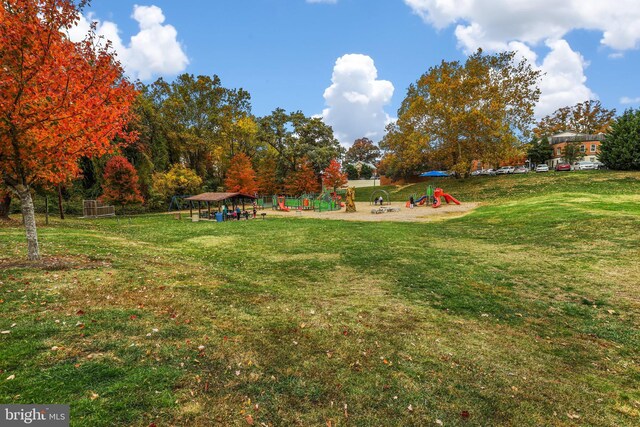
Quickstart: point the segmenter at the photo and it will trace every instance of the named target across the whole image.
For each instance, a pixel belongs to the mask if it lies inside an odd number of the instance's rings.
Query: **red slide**
[[[280,210],[282,211],[289,212],[290,210],[287,206],[286,208],[285,201],[286,201],[285,197],[278,196],[278,205]]]
[[[281,211],[289,212],[291,210],[283,204],[285,203],[283,202],[279,202],[278,204]]]
[[[452,196],[448,194],[443,192],[444,191],[440,188],[436,188],[434,192],[434,196],[435,202],[434,200],[433,208],[437,208],[441,206],[441,197],[444,197],[447,204],[451,202],[456,203],[454,204],[460,205],[460,202]]]

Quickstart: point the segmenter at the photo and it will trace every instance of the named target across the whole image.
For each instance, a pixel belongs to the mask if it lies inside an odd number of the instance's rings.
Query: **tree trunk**
[[[8,193],[1,198],[0,199],[0,219],[8,219],[10,213],[11,195]]]
[[[23,185],[19,185],[16,189],[21,202],[21,208],[24,221],[28,246],[28,260],[39,260],[40,258],[34,208],[32,197],[29,188]]]
[[[62,199],[62,192],[61,185],[59,184],[57,189],[58,191],[58,204],[60,216],[60,219],[63,220],[65,219],[64,214]]]

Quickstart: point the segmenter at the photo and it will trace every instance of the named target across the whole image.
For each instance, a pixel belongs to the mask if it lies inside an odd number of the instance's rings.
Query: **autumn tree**
[[[9,219],[11,200],[11,195],[8,190],[4,190],[0,187],[0,220],[5,220]]]
[[[255,194],[257,191],[256,178],[255,172],[252,166],[250,158],[245,153],[239,153],[232,157],[225,181],[225,185],[228,191],[233,192],[239,192],[251,195]]]
[[[619,117],[615,120],[600,147],[599,160],[611,169],[622,170],[640,170],[640,109],[628,109]]]
[[[449,62],[443,61],[440,65],[431,68],[410,86],[398,112],[398,120],[387,127],[387,132],[380,146],[388,152],[382,164],[384,170],[396,176],[409,176],[428,167],[453,170],[462,175],[468,174],[474,161],[496,164],[518,145],[522,135],[526,134],[533,120],[534,107],[541,93],[536,85],[540,75],[525,60],[516,61],[514,52],[505,52],[486,56],[479,50],[463,63],[457,61]]]
[[[137,172],[133,165],[124,156],[116,155],[107,161],[103,174],[103,182],[102,187],[103,193],[100,200],[121,205],[123,209],[123,214],[127,204],[140,203],[144,201],[140,193],[139,180]]]
[[[340,187],[348,182],[347,175],[342,172],[340,163],[336,159],[332,159],[329,165],[323,172],[322,177],[322,181],[324,186],[332,189],[335,194],[337,188]]]
[[[539,137],[550,136],[560,132],[569,131],[585,134],[595,134],[607,132],[615,115],[616,109],[609,110],[603,107],[600,101],[594,100],[590,100],[570,106],[559,108],[553,113],[541,119],[534,130],[535,134]]]
[[[298,195],[308,193],[314,193],[318,192],[320,188],[317,177],[313,169],[313,165],[306,157],[301,159],[301,160],[296,171],[291,173],[287,180],[285,187],[288,194],[293,195]]]
[[[122,68],[114,56],[109,42],[100,43],[91,31],[81,43],[74,43],[67,37],[67,31],[78,21],[84,1],[78,7],[72,0],[3,0],[0,9],[0,176],[4,184],[20,201],[27,236],[29,260],[37,260],[40,256],[31,190],[34,185],[55,185],[77,175],[79,158],[100,156],[113,150],[113,139],[127,141],[132,136],[123,130],[132,117],[131,107],[136,95],[135,89],[124,77]]]
[[[345,155],[344,162],[347,163],[363,162],[374,164],[380,156],[380,150],[370,139],[363,137],[364,138],[357,139],[347,151]]]
[[[276,172],[276,161],[271,157],[265,157],[258,164],[256,181],[258,188],[258,193],[262,195],[273,195],[278,193],[281,187],[281,186],[278,182]]]
[[[193,170],[179,164],[175,164],[166,173],[158,172],[153,174],[153,190],[167,200],[171,197],[177,195],[191,195],[197,193],[201,188],[203,181]]]

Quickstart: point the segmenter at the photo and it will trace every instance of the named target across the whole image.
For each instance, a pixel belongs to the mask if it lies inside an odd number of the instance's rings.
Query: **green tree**
[[[344,167],[345,173],[346,173],[349,180],[357,180],[359,177],[358,171],[356,167],[352,164],[346,164]]]
[[[581,150],[582,143],[573,141],[574,142],[567,142],[562,149],[562,154],[563,160],[567,163],[572,164],[576,162],[580,158],[584,156],[584,154]]]
[[[532,163],[537,164],[541,164],[545,162],[551,158],[553,153],[553,149],[549,143],[548,139],[549,138],[545,137],[541,139],[533,138],[529,145],[527,156]]]
[[[623,114],[615,120],[600,147],[599,160],[605,164],[609,169],[624,170],[640,170],[640,110],[628,109]]]
[[[535,70],[524,60],[517,62],[513,51],[486,56],[479,50],[467,59],[465,63],[444,61],[438,66],[431,68],[410,86],[398,112],[398,120],[387,127],[387,132],[380,146],[387,151],[382,167],[386,172],[398,176],[408,176],[430,167],[444,168],[456,171],[462,175],[468,174],[474,161],[495,164],[512,154],[521,137],[527,134],[533,119],[533,111],[540,94],[537,84],[541,72]]]
[[[369,179],[372,177],[373,173],[373,169],[369,166],[367,164],[363,164],[360,171],[360,178],[363,179]]]
[[[364,137],[354,141],[353,145],[346,152],[344,161],[347,163],[355,163],[359,161],[369,163],[375,163],[381,155],[380,149],[369,139]]]
[[[332,159],[342,156],[343,150],[334,135],[332,128],[323,123],[319,118],[309,118],[299,111],[287,114],[285,110],[278,108],[268,116],[258,119],[258,140],[267,148],[267,152],[275,158],[277,174],[280,183],[291,173],[297,171],[299,166],[304,163],[300,160],[306,157],[317,177],[329,164]]]
[[[161,132],[162,138],[166,138],[167,156],[170,162],[184,164],[201,176],[210,181],[212,186],[222,184],[231,158],[237,152],[250,151],[246,148],[251,145],[257,129],[250,115],[250,94],[242,89],[230,89],[223,87],[219,76],[195,76],[183,73],[170,83],[160,79],[144,92],[156,111],[148,113],[147,124],[152,124],[150,128],[151,136],[156,136],[155,132]]]

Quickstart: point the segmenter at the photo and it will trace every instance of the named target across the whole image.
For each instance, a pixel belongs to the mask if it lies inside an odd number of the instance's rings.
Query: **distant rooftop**
[[[606,135],[602,133],[596,134],[584,134],[572,132],[563,132],[554,135],[548,138],[550,145],[561,143],[570,142],[578,142],[599,141],[603,141]]]

